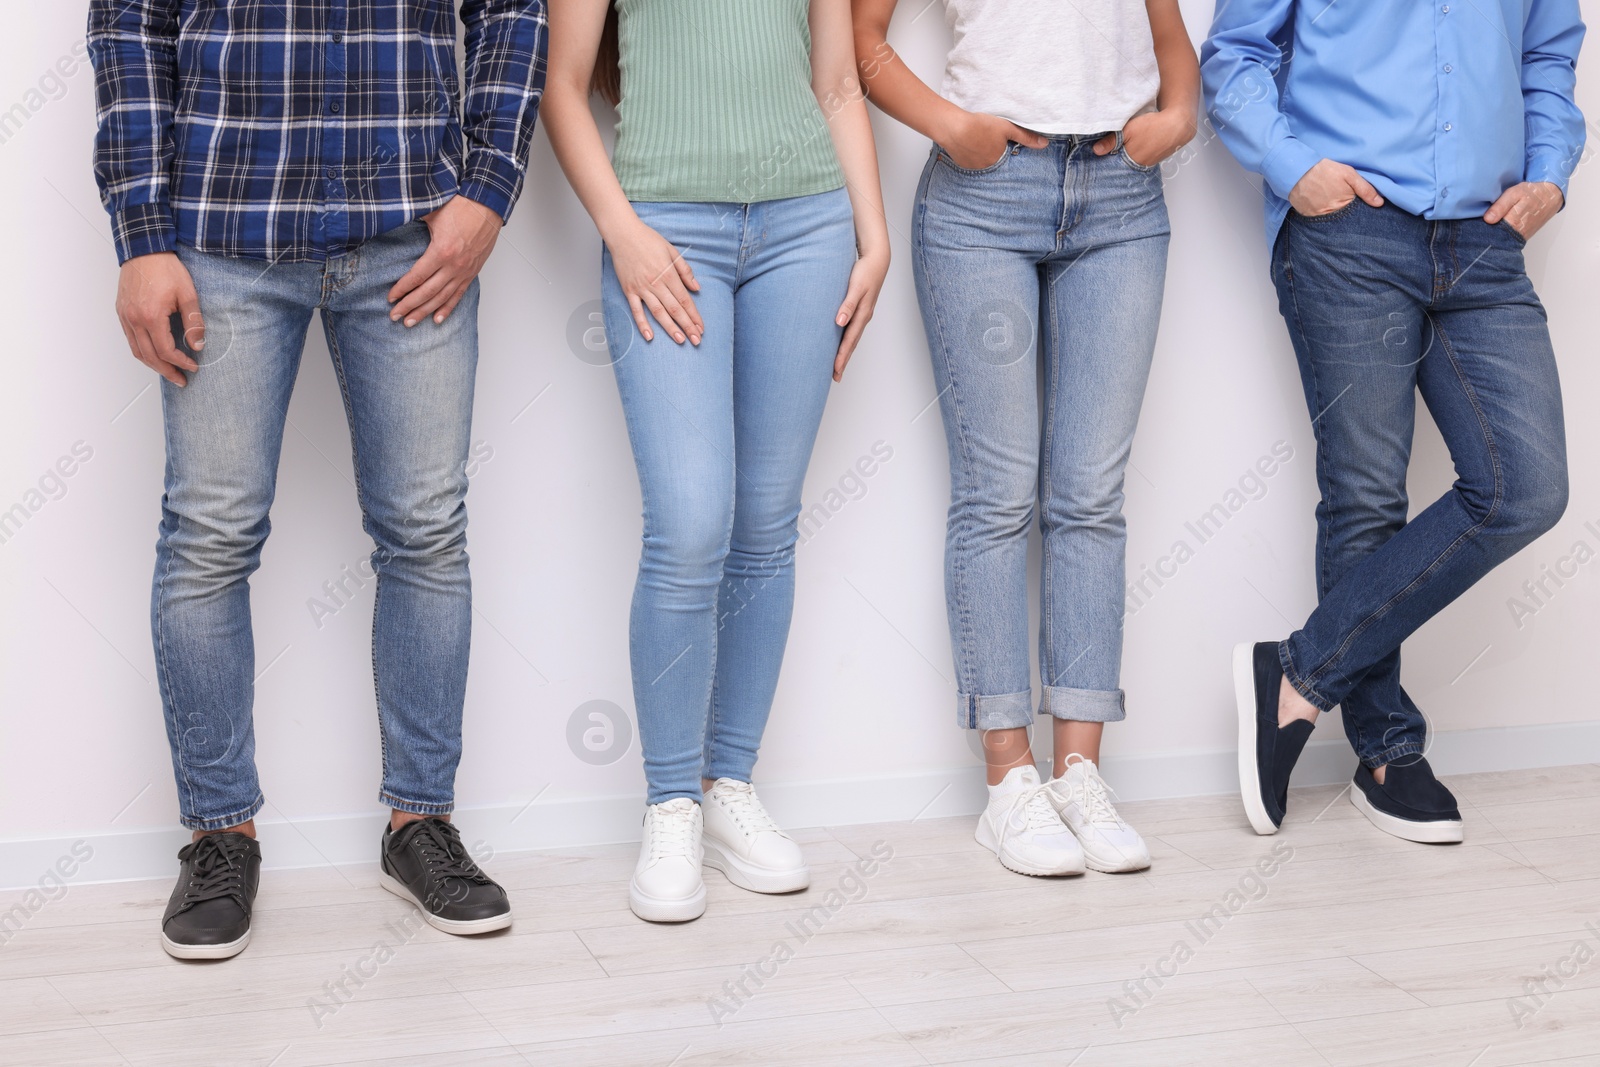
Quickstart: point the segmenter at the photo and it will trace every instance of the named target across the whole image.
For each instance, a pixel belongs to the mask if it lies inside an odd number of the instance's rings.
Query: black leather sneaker
[[[454,825],[440,818],[431,816],[409,822],[398,830],[385,829],[382,841],[380,883],[393,894],[419,906],[427,923],[444,932],[459,935],[480,934],[508,927],[513,922],[506,892],[477,866],[462,843]]]
[[[1238,719],[1238,765],[1243,805],[1254,830],[1263,836],[1276,833],[1285,817],[1290,774],[1316,724],[1298,719],[1283,727],[1278,726],[1278,703],[1283,674],[1276,642],[1263,642],[1252,645],[1245,643],[1235,646],[1233,667]]]
[[[209,833],[180,850],[181,872],[162,921],[161,945],[168,954],[179,959],[225,959],[239,954],[250,941],[253,902],[258,888],[261,854],[257,841],[243,834],[229,831]]]
[[[1453,794],[1434,775],[1425,757],[1403,757],[1415,761],[1404,765],[1389,763],[1381,786],[1366,765],[1358,766],[1350,793],[1352,803],[1377,827],[1399,838],[1422,843],[1458,843],[1464,840],[1463,823]]]

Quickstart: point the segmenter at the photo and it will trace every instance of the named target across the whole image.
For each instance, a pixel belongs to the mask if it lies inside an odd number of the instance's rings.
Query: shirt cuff
[[[468,154],[464,172],[458,184],[458,194],[494,210],[504,221],[508,221],[522,185],[522,174],[501,157],[489,151],[479,150]]]
[[[137,256],[173,251],[176,246],[176,232],[169,205],[163,203],[143,203],[129,206],[112,214],[113,238],[120,265]]]
[[[1556,185],[1561,191],[1564,203],[1567,196],[1567,189],[1570,176],[1570,168],[1567,161],[1557,152],[1538,152],[1530,155],[1525,165],[1524,182],[1548,182]]]
[[[1286,137],[1265,156],[1261,170],[1264,179],[1279,197],[1287,199],[1291,190],[1306,173],[1323,158],[1321,154],[1293,137]]]

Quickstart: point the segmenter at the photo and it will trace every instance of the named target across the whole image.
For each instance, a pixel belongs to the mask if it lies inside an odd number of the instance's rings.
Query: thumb
[[[1045,147],[1049,143],[1048,138],[1031,130],[1012,124],[1013,135],[1010,139],[1015,143],[1037,149]]]
[[[1115,150],[1117,141],[1117,133],[1109,133],[1094,143],[1093,150],[1097,156],[1103,156],[1108,154]]]
[[[199,352],[205,347],[206,334],[205,325],[197,293],[191,282],[178,292],[178,310],[182,323],[184,340],[192,350]]]
[[[1515,198],[1512,189],[1508,189],[1498,197],[1483,216],[1484,221],[1492,225],[1496,224],[1504,218],[1515,202]]]
[[[1373,185],[1352,168],[1348,168],[1348,178],[1350,186],[1357,196],[1371,207],[1381,207],[1385,201]]]

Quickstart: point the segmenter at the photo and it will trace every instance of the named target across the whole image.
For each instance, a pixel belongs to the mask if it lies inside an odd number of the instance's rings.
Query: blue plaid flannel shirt
[[[425,215],[459,193],[508,217],[523,183],[537,108],[543,90],[547,38],[545,0],[464,0],[459,8],[465,32],[465,89],[459,85],[452,0],[90,0],[88,42],[96,74],[98,117],[94,167],[120,260],[173,249],[180,242],[206,252],[276,261],[317,261],[347,253],[362,242]]]

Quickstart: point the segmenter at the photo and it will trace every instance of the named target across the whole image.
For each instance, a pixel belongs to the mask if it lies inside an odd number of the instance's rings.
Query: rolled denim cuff
[[[184,828],[201,832],[211,832],[229,829],[249,821],[264,807],[265,801],[259,791],[253,801],[242,809],[216,816],[206,816],[187,814],[180,814],[180,822]]]
[[[958,724],[963,728],[985,730],[1017,728],[1025,728],[1031,724],[1033,716],[1032,690],[1025,690],[1020,692],[996,695],[983,695],[958,693]]]
[[[379,795],[379,802],[385,806],[400,812],[425,816],[442,816],[451,814],[453,810],[453,802],[426,802],[412,801],[401,798],[384,789]]]
[[[1122,721],[1126,716],[1124,690],[1104,691],[1045,686],[1038,714],[1065,720],[1092,722],[1109,722]]]

